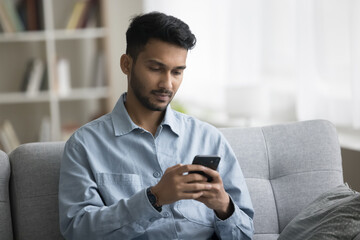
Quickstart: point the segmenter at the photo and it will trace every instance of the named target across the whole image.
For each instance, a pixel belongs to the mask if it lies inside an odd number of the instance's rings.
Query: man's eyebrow
[[[161,67],[163,67],[168,68],[166,67],[168,66],[163,63],[153,59],[150,59],[146,61],[149,63],[154,64],[155,64]],[[182,70],[186,68],[185,64],[184,66],[178,66],[174,68],[177,69]]]

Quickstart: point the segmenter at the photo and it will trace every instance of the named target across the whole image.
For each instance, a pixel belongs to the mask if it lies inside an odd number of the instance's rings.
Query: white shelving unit
[[[11,33],[0,33],[0,126],[5,119],[10,121],[13,125],[21,143],[38,141],[42,119],[48,117],[50,121],[51,141],[65,140],[62,131],[68,124],[75,128],[108,111],[109,90],[111,83],[109,77],[105,76],[105,85],[94,86],[92,81],[94,64],[99,53],[103,54],[106,67],[109,55],[107,49],[109,34],[106,24],[102,21],[99,26],[83,29],[69,30],[65,29],[67,21],[77,0],[42,0],[43,7],[44,31],[30,31]],[[42,91],[34,96],[29,96],[20,90],[28,60],[36,57],[42,59],[47,67],[48,90]],[[71,89],[67,95],[60,95],[56,89],[56,60],[63,57],[68,60],[70,64]],[[101,20],[106,8],[107,0],[99,0]],[[108,73],[108,68],[103,71]]]

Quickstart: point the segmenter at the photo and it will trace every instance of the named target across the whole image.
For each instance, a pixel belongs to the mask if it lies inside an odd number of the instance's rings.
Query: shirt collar
[[[127,93],[123,93],[117,102],[111,114],[114,131],[115,136],[119,136],[124,135],[136,129],[142,129],[134,123],[131,119],[125,107]],[[166,109],[165,115],[161,125],[164,126],[164,125],[169,126],[170,130],[179,136],[179,123],[177,118],[169,103]]]

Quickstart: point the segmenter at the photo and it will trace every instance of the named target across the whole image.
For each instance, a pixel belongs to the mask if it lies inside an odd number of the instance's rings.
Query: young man
[[[59,192],[60,229],[66,239],[207,239],[211,238],[232,239],[251,239],[253,232],[253,210],[247,187],[239,165],[228,143],[215,127],[172,110],[169,104],[180,86],[186,66],[187,53],[195,44],[196,40],[186,24],[176,18],[160,13],[154,12],[134,18],[126,34],[127,40],[127,51],[121,58],[121,69],[128,77],[128,90],[120,98],[112,112],[82,127],[67,141],[61,165]],[[202,166],[191,164],[195,155],[212,155],[221,156],[218,172]],[[207,183],[207,178],[197,173],[187,174],[191,171],[202,171],[212,177],[212,181]]]

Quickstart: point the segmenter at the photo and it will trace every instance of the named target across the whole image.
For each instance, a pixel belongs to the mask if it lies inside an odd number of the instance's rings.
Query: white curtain
[[[356,0],[305,0],[301,1],[297,1],[297,57],[298,61],[297,68],[298,85],[297,110],[297,115],[300,120],[319,118],[327,119],[339,126],[351,126],[355,128],[360,128],[360,13],[360,1]]]
[[[360,128],[360,0],[194,0],[144,0],[144,12],[156,10],[171,14],[187,22],[197,37],[199,43],[189,54],[184,81],[177,98],[189,108],[197,109],[196,113],[201,114],[201,110],[206,112],[202,116],[208,118],[225,115],[236,117],[258,117],[263,119],[280,121],[313,119],[317,118],[328,119],[337,125]]]

